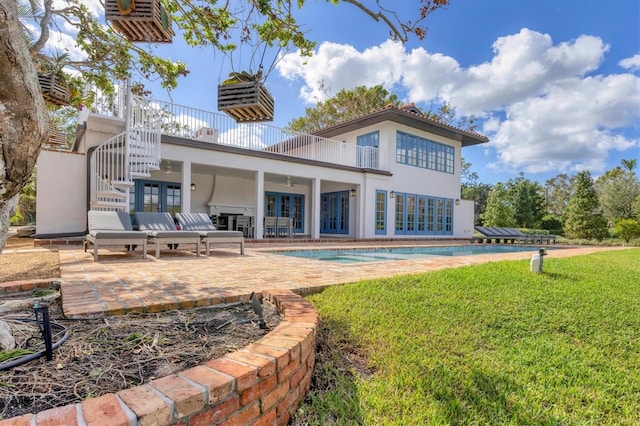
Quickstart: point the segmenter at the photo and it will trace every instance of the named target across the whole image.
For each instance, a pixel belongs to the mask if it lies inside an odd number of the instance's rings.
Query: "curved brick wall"
[[[18,425],[23,426],[45,425],[52,426],[95,425],[126,426],[134,424],[159,426],[164,425],[285,425],[310,388],[312,372],[315,360],[315,342],[318,323],[318,317],[314,308],[303,298],[289,291],[265,292],[263,296],[277,306],[282,318],[281,323],[269,334],[241,350],[173,375],[154,380],[147,384],[62,407],[0,421],[0,426]]]

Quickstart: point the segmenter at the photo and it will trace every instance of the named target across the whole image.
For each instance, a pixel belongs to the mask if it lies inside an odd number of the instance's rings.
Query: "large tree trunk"
[[[4,202],[0,207],[0,253],[1,253],[8,237],[8,232],[10,224],[10,219],[15,213],[18,204],[19,198],[18,194],[12,198]]]
[[[0,0],[0,211],[7,213],[11,207],[6,205],[28,182],[39,153],[41,144],[45,141],[48,133],[48,113],[40,89],[35,68],[19,22],[16,0]],[[4,213],[0,218],[0,252],[5,244],[10,217]]]

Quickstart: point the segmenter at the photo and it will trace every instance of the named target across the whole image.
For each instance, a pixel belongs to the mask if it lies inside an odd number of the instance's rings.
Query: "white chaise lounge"
[[[242,231],[235,231],[217,230],[209,218],[205,213],[176,213],[176,218],[178,222],[183,230],[196,231],[200,233],[201,241],[205,244],[206,256],[210,256],[210,245],[220,243],[236,243],[240,244],[240,253],[244,256],[244,237]]]
[[[98,262],[98,249],[105,246],[123,246],[128,250],[134,250],[137,245],[142,246],[142,257],[146,260],[147,234],[143,232],[133,230],[130,217],[128,213],[115,211],[94,211],[92,210],[88,212],[88,233],[85,237],[84,242],[84,252],[93,244],[94,260]]]
[[[160,259],[160,246],[166,244],[171,246],[181,244],[195,244],[197,257],[200,255],[200,233],[196,231],[182,230],[178,230],[175,225],[174,221],[169,212],[135,212],[135,221],[139,230],[146,233],[149,243],[155,243],[155,257]]]

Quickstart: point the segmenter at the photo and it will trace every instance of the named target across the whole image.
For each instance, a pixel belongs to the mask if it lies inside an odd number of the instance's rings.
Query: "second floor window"
[[[397,133],[396,146],[396,162],[399,163],[452,174],[454,173],[455,154],[454,148],[451,146],[432,141],[428,139],[398,131]]]

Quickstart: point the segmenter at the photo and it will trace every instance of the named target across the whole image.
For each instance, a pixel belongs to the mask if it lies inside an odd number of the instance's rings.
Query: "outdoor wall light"
[[[460,205],[460,199],[456,199],[455,201],[455,205]]]
[[[395,191],[391,190],[389,194],[390,198],[394,198],[395,196]]]
[[[196,190],[196,185],[195,183],[191,183],[190,188],[192,192],[195,192]]]
[[[357,193],[356,194],[356,189],[354,188],[353,187],[350,191],[350,195],[351,197],[355,197]]]

